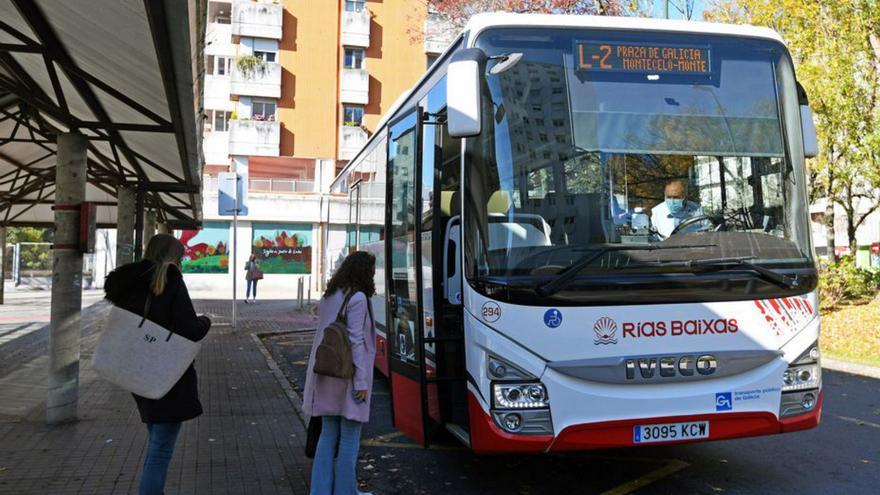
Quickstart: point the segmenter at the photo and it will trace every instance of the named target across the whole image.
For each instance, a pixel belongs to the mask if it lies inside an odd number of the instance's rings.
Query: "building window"
[[[558,95],[563,94],[563,88],[558,86],[552,88],[552,94],[554,95]]]
[[[365,8],[365,0],[345,0],[345,10],[348,12],[362,12]]]
[[[276,53],[268,51],[262,51],[254,50],[253,55],[261,59],[265,62],[276,62]]]
[[[229,116],[230,112],[219,110],[209,110],[209,114],[210,120],[213,123],[212,130],[216,132],[224,132],[228,131],[229,120]]]
[[[365,52],[363,48],[345,48],[344,67],[348,69],[362,69]]]
[[[548,135],[544,133],[540,133],[539,136],[539,140],[542,142],[548,142]]]
[[[536,118],[535,121],[535,125],[540,126],[544,126],[545,124],[544,119],[542,118]]]
[[[275,121],[276,103],[273,101],[254,101],[252,107],[252,116],[253,120],[262,121]]]
[[[230,63],[230,59],[226,57],[208,56],[206,71],[208,75],[225,76],[229,74]]]
[[[359,126],[362,124],[364,111],[363,107],[361,106],[344,105],[343,112],[344,113],[343,117],[344,125],[349,126]]]
[[[553,119],[553,126],[556,127],[564,127],[565,123],[565,120],[563,119]]]

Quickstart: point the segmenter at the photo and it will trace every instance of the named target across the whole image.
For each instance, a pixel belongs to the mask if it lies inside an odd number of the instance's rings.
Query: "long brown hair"
[[[166,287],[168,268],[173,265],[178,266],[185,251],[183,244],[177,239],[171,235],[165,234],[157,234],[150,239],[143,259],[151,261],[155,264],[150,285],[150,289],[153,294],[157,296],[163,293]]]
[[[328,297],[338,290],[350,290],[363,292],[368,298],[375,294],[374,274],[375,262],[375,256],[365,251],[356,251],[345,258],[342,263],[331,278],[322,297]]]

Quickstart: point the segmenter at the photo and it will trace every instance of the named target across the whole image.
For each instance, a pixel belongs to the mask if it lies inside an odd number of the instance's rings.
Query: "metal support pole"
[[[16,243],[14,246],[13,259],[13,277],[15,281],[15,286],[18,287],[21,283],[20,257],[20,243]]]
[[[669,19],[669,4],[670,0],[665,0],[664,5],[664,17],[665,19]]]
[[[146,246],[148,246],[149,242],[156,233],[157,219],[157,214],[155,210],[149,209],[144,212],[143,241],[144,251],[146,250]]]
[[[76,420],[77,416],[80,350],[83,256],[79,248],[80,226],[80,204],[85,200],[87,139],[82,134],[69,133],[59,135],[57,139],[57,153],[55,203],[55,225],[49,343],[49,369],[46,420],[50,425]]]
[[[134,252],[133,250],[134,261],[140,261],[142,258],[144,242],[143,236],[144,218],[144,200],[145,192],[143,186],[139,185],[136,192],[135,221],[135,226],[134,230],[135,236]]]
[[[135,189],[128,187],[121,187],[117,189],[117,224],[116,247],[116,267],[130,263],[134,261],[134,252],[137,199]]]
[[[6,277],[6,253],[7,231],[6,226],[0,226],[0,304],[4,304],[5,279]]]
[[[237,242],[237,220],[240,207],[239,202],[239,183],[241,179],[237,172],[235,174],[235,182],[234,186],[235,192],[235,202],[233,214],[233,238],[232,261],[232,265],[231,269],[233,277],[232,318],[232,329],[236,331],[237,319],[237,251],[238,247]]]

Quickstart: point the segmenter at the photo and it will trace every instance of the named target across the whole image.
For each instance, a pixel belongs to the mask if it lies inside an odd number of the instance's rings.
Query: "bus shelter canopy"
[[[115,226],[117,188],[125,186],[142,190],[145,206],[156,209],[160,219],[173,227],[197,226],[201,221],[201,95],[203,78],[199,69],[204,39],[204,0],[0,0],[0,225],[52,225],[57,135],[74,131],[86,136],[88,170],[86,200],[96,203],[98,226]]]

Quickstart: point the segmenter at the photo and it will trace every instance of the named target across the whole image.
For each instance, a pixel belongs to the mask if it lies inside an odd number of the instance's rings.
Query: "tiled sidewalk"
[[[314,318],[308,314],[296,312],[292,301],[273,301],[239,306],[239,329],[233,332],[229,324],[230,303],[217,301],[197,301],[197,310],[211,315],[215,324],[196,362],[205,414],[185,424],[180,436],[166,487],[166,494],[306,494],[310,463],[303,455],[304,429],[292,402],[271,370],[251,334],[314,327]],[[128,394],[96,378],[88,366],[106,306],[101,303],[85,309],[79,421],[65,426],[48,427],[43,423],[44,405],[40,402],[25,413],[0,415],[0,494],[97,494],[136,493],[146,436],[132,399]],[[0,375],[0,400],[18,393]],[[34,373],[45,368],[33,364]]]

